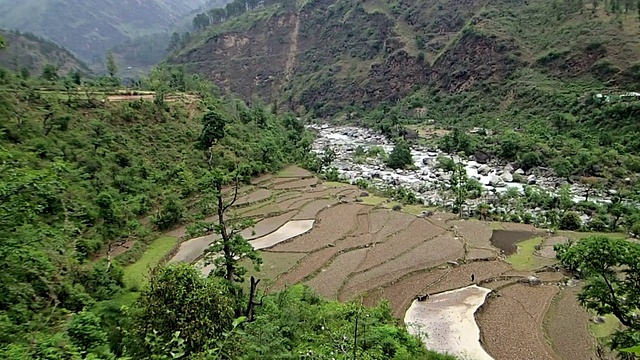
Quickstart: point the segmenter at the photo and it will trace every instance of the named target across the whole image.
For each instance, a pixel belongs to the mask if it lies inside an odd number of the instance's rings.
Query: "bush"
[[[170,195],[166,200],[163,205],[163,207],[156,216],[152,217],[152,222],[157,226],[159,230],[166,230],[180,222],[182,220],[185,209],[183,205],[175,195]]]
[[[410,148],[408,144],[404,142],[399,142],[394,148],[390,155],[387,161],[387,165],[391,168],[396,169],[401,169],[413,164],[413,157],[412,159]]]
[[[580,217],[577,213],[573,212],[565,212],[561,218],[559,226],[561,230],[568,230],[573,231],[578,230],[582,227],[582,222]]]

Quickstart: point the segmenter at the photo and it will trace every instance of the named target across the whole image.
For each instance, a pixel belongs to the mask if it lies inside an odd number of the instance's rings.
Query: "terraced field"
[[[411,212],[391,211],[387,199],[368,202],[356,186],[322,182],[303,169],[290,167],[278,174],[262,176],[253,180],[251,186],[242,187],[236,207],[236,216],[255,219],[256,225],[243,233],[262,254],[264,262],[262,272],[249,271],[269,285],[268,291],[275,291],[292,284],[305,283],[322,296],[342,301],[355,300],[371,305],[388,299],[396,317],[402,319],[415,302],[417,295],[435,294],[449,302],[446,309],[456,309],[456,302],[465,301],[458,295],[448,298],[448,294],[475,284],[492,291],[474,317],[480,329],[480,343],[492,359],[560,359],[573,360],[571,353],[586,359],[594,356],[594,340],[588,333],[588,317],[577,304],[574,290],[564,289],[557,285],[565,278],[563,274],[536,267],[553,263],[553,244],[567,240],[566,236],[550,237],[528,225],[500,224],[469,220],[459,220],[452,214],[436,213],[428,217],[414,215],[420,207],[412,207]],[[209,236],[184,241],[171,261],[197,262],[205,274],[212,268],[205,265],[202,258],[215,236]],[[543,284],[535,286],[522,282],[533,275]],[[540,245],[535,247],[525,245],[527,240]],[[506,240],[509,251],[495,247],[504,245]],[[512,234],[515,244],[508,243]],[[524,267],[519,259],[527,259]],[[426,331],[438,331],[427,326]]]

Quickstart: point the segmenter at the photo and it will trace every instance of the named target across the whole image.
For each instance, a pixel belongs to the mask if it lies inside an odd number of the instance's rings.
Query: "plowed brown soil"
[[[391,236],[384,242],[376,244],[370,248],[364,260],[359,268],[360,271],[367,270],[388,260],[394,258],[411,249],[435,237],[444,233],[445,231],[422,219],[416,219],[409,227]]]
[[[369,233],[376,233],[380,231],[385,225],[388,221],[390,217],[391,211],[384,209],[377,209],[370,212],[369,215],[370,228]]]
[[[403,318],[404,314],[411,304],[415,296],[425,294],[424,289],[448,272],[444,269],[435,269],[428,272],[420,272],[410,276],[395,283],[387,286],[375,289],[365,295],[363,300],[365,305],[372,306],[378,304],[381,300],[388,299],[396,317]]]
[[[329,262],[332,257],[339,252],[348,249],[362,247],[372,242],[372,236],[368,234],[354,237],[349,236],[343,240],[337,242],[335,247],[330,247],[311,253],[305,258],[291,271],[279,278],[276,284],[280,289],[285,285],[291,285],[299,282],[322,268],[325,264]]]
[[[496,253],[490,250],[480,249],[470,249],[466,255],[466,259],[468,260],[487,259],[492,259],[496,257],[497,255]]]
[[[358,249],[338,255],[329,265],[307,283],[312,288],[321,296],[331,299],[336,299],[338,290],[341,286],[348,275],[357,268],[358,264],[363,260],[367,249]]]
[[[265,189],[259,189],[251,193],[240,197],[239,197],[234,205],[237,206],[244,205],[252,203],[266,200],[270,198],[272,194],[271,190]]]
[[[390,212],[388,220],[382,228],[375,235],[375,242],[382,242],[386,241],[386,238],[393,234],[401,231],[408,228],[413,222],[419,220],[415,216],[408,214],[400,212]]]
[[[287,182],[275,184],[273,188],[276,190],[297,189],[309,187],[318,183],[318,179],[314,177],[306,179],[305,179],[289,182]]]
[[[321,199],[319,200],[315,200],[307,204],[299,210],[297,214],[295,215],[293,219],[298,220],[315,219],[317,215],[320,211],[337,203],[337,199]]]
[[[256,208],[250,210],[245,212],[239,211],[237,212],[243,217],[248,217],[265,216],[271,214],[282,212],[282,211],[279,207],[274,204],[267,204],[267,205]]]
[[[538,286],[534,287],[520,284],[516,284],[504,288],[499,291],[500,296],[491,298],[486,302],[483,309],[478,312],[476,316],[481,332],[481,337],[486,350],[496,359],[522,359],[555,360],[556,357],[545,339],[542,329],[543,318],[553,297],[558,291],[557,286]],[[573,357],[577,359],[581,357]]]
[[[340,204],[323,211],[319,214],[315,227],[310,232],[292,240],[292,241],[280,244],[272,249],[273,251],[286,252],[309,252],[333,244],[339,239],[345,236],[355,229],[356,225],[356,217],[358,213],[363,207],[362,205],[348,204]]]
[[[493,230],[486,224],[476,220],[456,220],[447,222],[449,225],[453,225],[456,232],[472,247],[494,249],[490,242],[493,232]]]
[[[343,293],[344,296],[350,297],[384,285],[400,278],[413,271],[420,269],[425,269],[439,265],[450,259],[456,259],[463,256],[463,248],[461,243],[453,239],[453,237],[449,232],[424,243],[401,255],[394,259],[372,268],[366,271],[353,276],[346,282]]]
[[[576,296],[580,289],[576,288],[566,288],[560,291],[556,296],[550,307],[545,320],[545,330],[550,340],[554,350],[563,360],[584,359],[596,359],[594,338],[590,335],[588,327],[589,319],[589,315],[587,311],[578,304]]]

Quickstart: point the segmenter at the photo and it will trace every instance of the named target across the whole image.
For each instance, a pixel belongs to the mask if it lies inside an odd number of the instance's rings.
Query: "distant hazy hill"
[[[66,49],[52,42],[28,33],[23,34],[18,32],[0,30],[0,35],[6,39],[7,46],[4,50],[0,52],[0,67],[6,68],[15,71],[17,71],[23,68],[29,69],[31,73],[39,73],[43,66],[47,64],[52,64],[58,66],[63,75],[71,70],[79,70],[84,73],[89,73],[91,72],[87,66]]]
[[[50,39],[74,52],[86,62],[97,57],[103,58],[108,48],[138,36],[167,30],[182,16],[207,4],[208,0],[20,0],[0,0],[0,27],[25,31]]]

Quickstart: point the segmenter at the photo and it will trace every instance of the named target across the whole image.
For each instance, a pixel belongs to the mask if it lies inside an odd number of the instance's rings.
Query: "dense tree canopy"
[[[578,297],[581,304],[601,315],[612,314],[626,327],[615,334],[612,343],[614,349],[620,349],[640,344],[640,321],[636,313],[640,306],[640,244],[622,239],[616,239],[599,236],[592,236],[574,243],[555,245],[558,260],[569,269],[577,272],[588,281],[581,291]]]

